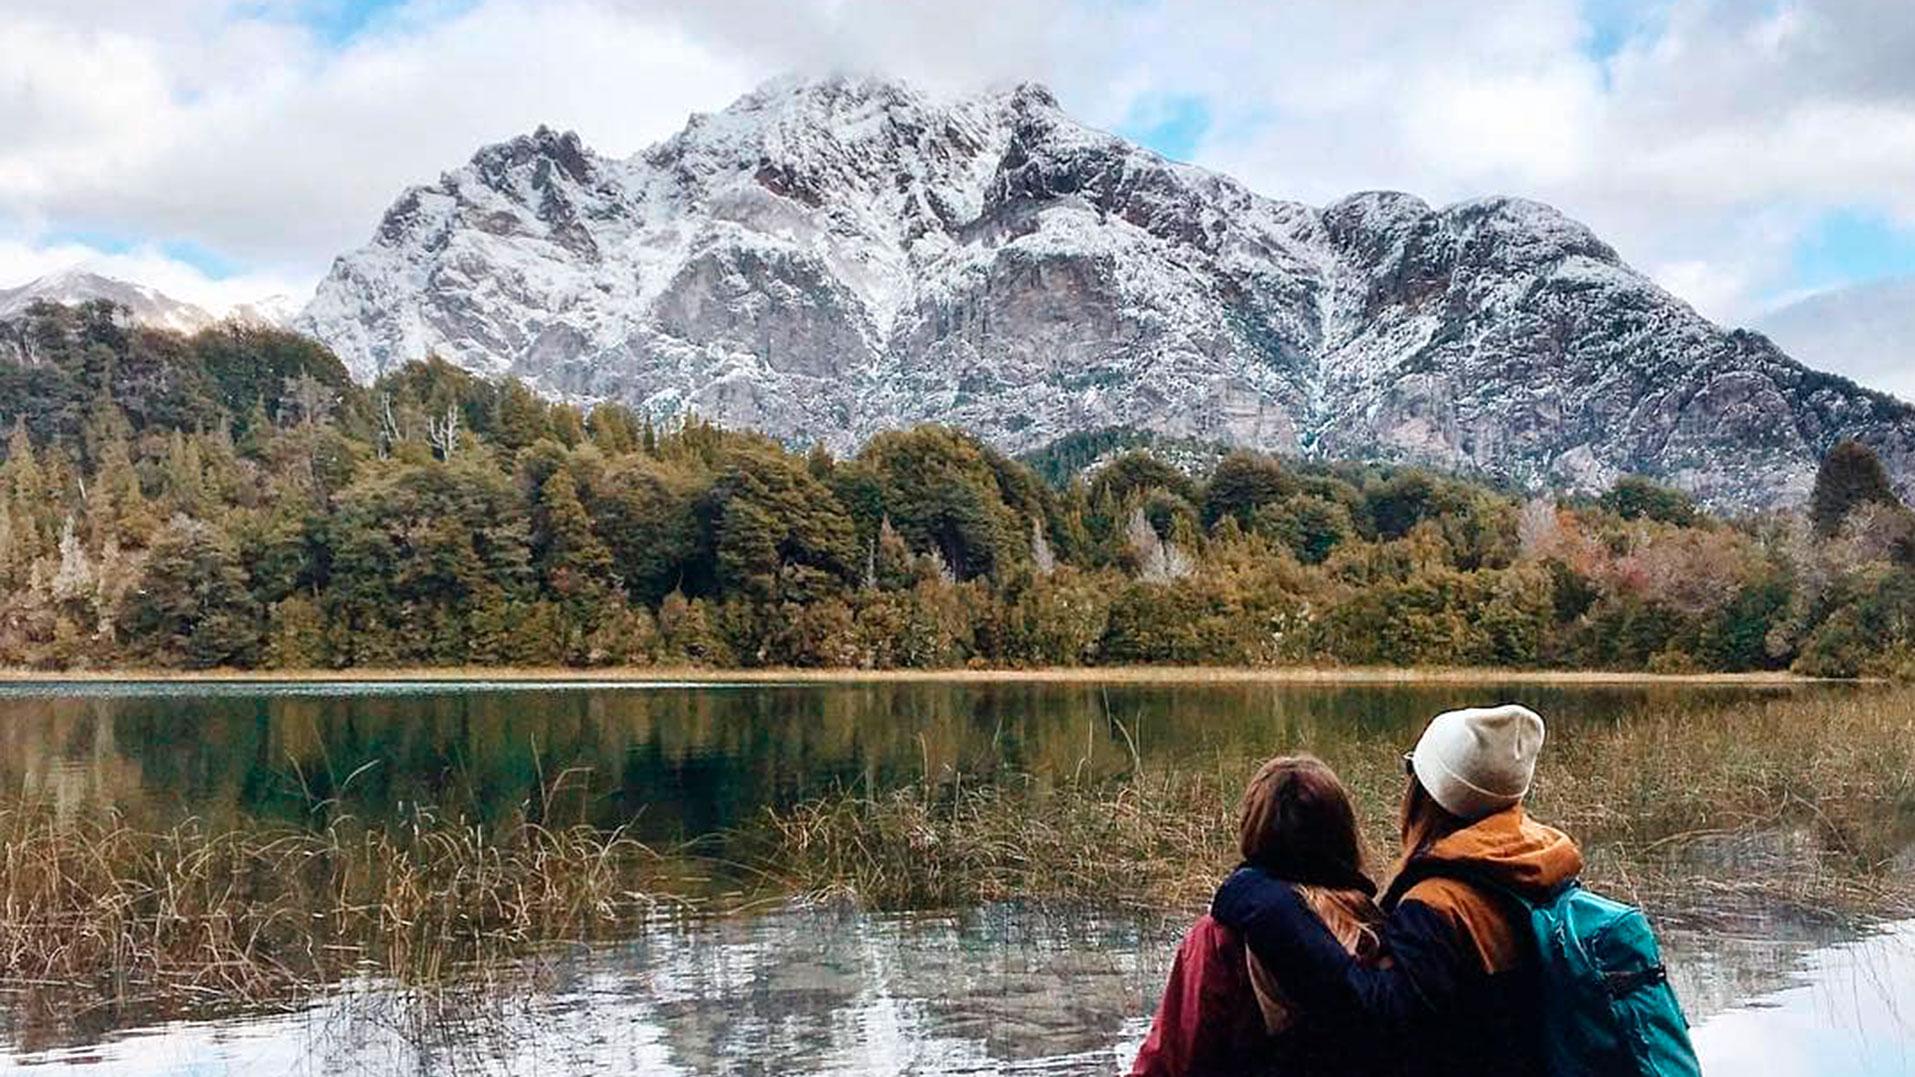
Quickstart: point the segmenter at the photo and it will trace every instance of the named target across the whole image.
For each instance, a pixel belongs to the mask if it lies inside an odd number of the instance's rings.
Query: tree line
[[[515,381],[489,382],[438,360],[411,364],[363,388],[324,347],[294,334],[227,324],[189,337],[135,326],[108,304],[37,307],[0,328],[0,595],[0,664],[31,667],[334,668],[419,665],[1018,666],[1150,663],[1467,665],[1676,671],[1786,669],[1841,676],[1915,673],[1915,525],[1869,450],[1847,442],[1829,452],[1807,511],[1720,519],[1675,490],[1627,477],[1599,498],[1529,497],[1430,470],[1359,463],[1315,464],[1238,451],[1193,467],[1187,450],[1165,456],[1095,435],[1040,458],[1052,478],[956,430],[930,426],[881,433],[846,458],[692,420],[661,426],[623,406],[550,403]]]

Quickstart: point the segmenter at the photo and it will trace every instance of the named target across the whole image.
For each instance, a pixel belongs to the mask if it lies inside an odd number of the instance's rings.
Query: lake
[[[50,803],[58,813],[112,810],[131,827],[165,828],[190,817],[221,828],[265,822],[302,828],[342,814],[399,827],[428,814],[498,824],[524,814],[629,831],[658,846],[697,849],[716,893],[749,887],[741,836],[768,813],[845,790],[879,792],[938,774],[1072,776],[1203,767],[1234,773],[1275,752],[1307,748],[1340,765],[1407,747],[1428,715],[1452,706],[1502,699],[1527,703],[1550,718],[1553,745],[1674,713],[1713,723],[1782,695],[1829,694],[1904,709],[1908,693],[1859,687],[1795,685],[980,681],[709,684],[60,684],[0,686],[0,794]],[[857,1073],[1114,1072],[1141,1036],[1188,911],[1000,901],[954,910],[879,912],[759,894],[750,908],[718,914],[666,906],[614,940],[544,947],[475,984],[417,992],[375,976],[347,977],[291,1007],[83,1005],[53,1015],[6,1010],[0,1072],[84,1065],[93,1073],[159,1074],[400,1072]],[[1869,1077],[1912,1072],[1915,1018],[1896,1004],[1915,995],[1915,921],[1873,918],[1736,890],[1734,875],[1772,870],[1795,854],[1791,830],[1769,825],[1668,836],[1726,883],[1655,908],[1699,1043],[1717,1072],[1832,1073]],[[1911,827],[1906,803],[1867,825],[1901,846]]]

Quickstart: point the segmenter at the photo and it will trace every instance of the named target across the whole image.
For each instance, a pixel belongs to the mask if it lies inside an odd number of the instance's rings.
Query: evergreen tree
[[[1162,491],[1187,502],[1198,498],[1197,484],[1181,471],[1148,452],[1132,451],[1123,454],[1097,470],[1090,479],[1089,486],[1093,499],[1107,493],[1114,502],[1130,504],[1155,491]]]
[[[169,436],[166,455],[162,469],[162,488],[165,504],[171,512],[199,516],[205,516],[209,507],[202,456],[197,437],[176,430]]]
[[[0,590],[11,590],[18,587],[25,579],[25,566],[31,562],[20,553],[10,500],[0,496]]]
[[[497,444],[509,455],[528,447],[547,433],[546,405],[531,389],[516,379],[508,379],[501,385],[497,398],[497,415],[494,421]]]
[[[1901,503],[1877,455],[1865,445],[1853,440],[1844,440],[1837,443],[1822,460],[1812,491],[1809,513],[1815,532],[1824,537],[1832,536],[1838,531],[1851,510],[1861,504],[1876,503],[1899,507]]]
[[[991,460],[975,440],[945,428],[925,427],[882,433],[872,439],[858,457],[876,474],[883,492],[883,506],[898,531],[915,550],[935,550],[959,580],[995,575],[1023,562],[1029,551],[1026,526],[1005,500]]]
[[[1212,527],[1225,516],[1235,516],[1243,526],[1249,526],[1257,510],[1263,506],[1295,493],[1298,487],[1295,479],[1274,459],[1247,452],[1231,453],[1217,465],[1204,492],[1202,518],[1206,527]]]
[[[1304,564],[1321,564],[1337,547],[1355,537],[1355,527],[1347,507],[1341,503],[1310,494],[1301,494],[1287,500],[1263,506],[1254,517],[1255,530],[1284,546]]]
[[[580,445],[586,438],[584,418],[579,409],[571,404],[559,404],[551,407],[547,415],[547,428],[551,436],[567,448],[574,448]]]
[[[1696,523],[1699,513],[1694,501],[1681,491],[1660,485],[1642,476],[1625,476],[1600,498],[1599,504],[1626,519],[1648,519],[1688,527]]]
[[[612,572],[622,580],[632,601],[656,607],[669,593],[684,586],[689,567],[696,561],[700,538],[694,509],[711,479],[692,467],[643,455],[630,455],[610,465],[588,499],[594,530],[604,540],[612,559]]]
[[[612,555],[595,534],[569,468],[562,468],[551,475],[539,489],[539,503],[534,515],[533,560],[546,592],[560,603],[554,609],[562,614],[555,628],[539,627],[539,631],[555,631],[559,634],[558,654],[567,660],[585,660],[589,651],[585,637],[614,606],[623,606],[615,578],[611,577]]]
[[[149,553],[141,587],[130,602],[125,627],[142,641],[149,655],[162,663],[201,668],[225,665],[248,666],[256,660],[260,634],[258,616],[236,548],[229,537],[213,525],[178,515],[161,531]]]
[[[53,500],[45,472],[41,466],[23,417],[15,425],[9,437],[6,462],[0,466],[0,496],[9,508],[11,557],[17,566],[29,565],[49,549],[51,544]]]
[[[633,451],[639,447],[638,423],[631,409],[619,404],[606,402],[594,405],[587,419],[587,427],[592,441],[606,455],[616,457]]]
[[[747,449],[733,453],[725,470],[705,498],[718,588],[766,602],[801,601],[835,595],[858,576],[853,524],[827,486],[785,454]]]

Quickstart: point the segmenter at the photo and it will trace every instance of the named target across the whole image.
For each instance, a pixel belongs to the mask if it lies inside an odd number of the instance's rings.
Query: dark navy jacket
[[[1538,994],[1527,924],[1508,899],[1441,872],[1446,865],[1520,892],[1544,893],[1580,872],[1581,855],[1565,835],[1527,819],[1519,807],[1493,815],[1437,842],[1411,862],[1413,885],[1385,896],[1383,937],[1390,964],[1372,969],[1352,960],[1288,884],[1253,868],[1241,868],[1222,885],[1211,907],[1214,919],[1238,932],[1309,1019],[1356,1027],[1405,1074],[1420,1077],[1529,1077],[1537,1072]]]

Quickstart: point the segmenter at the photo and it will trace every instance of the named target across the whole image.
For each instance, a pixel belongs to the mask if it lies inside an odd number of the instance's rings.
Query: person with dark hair
[[[1132,1077],[1200,1077],[1204,1075],[1283,1074],[1342,1075],[1374,1072],[1360,1044],[1331,1023],[1301,1017],[1264,962],[1250,954],[1235,931],[1206,914],[1193,925],[1179,949],[1149,1034],[1130,1071]],[[1332,770],[1318,759],[1304,755],[1269,759],[1248,783],[1239,808],[1239,849],[1245,865],[1294,885],[1307,913],[1343,953],[1365,963],[1380,962],[1373,884],[1365,873],[1362,843],[1351,796]]]
[[[1294,881],[1250,863],[1226,880],[1213,901],[1211,916],[1242,939],[1259,961],[1275,972],[1285,994],[1315,1021],[1326,1018],[1357,1025],[1407,1073],[1480,1077],[1529,1075],[1543,1071],[1541,976],[1526,914],[1504,894],[1542,901],[1579,875],[1583,857],[1568,835],[1528,818],[1522,805],[1544,737],[1544,723],[1533,711],[1514,705],[1446,712],[1433,719],[1404,763],[1407,774],[1400,818],[1402,853],[1394,879],[1383,900],[1382,944],[1391,957],[1387,965],[1355,961],[1315,914],[1315,906]]]

